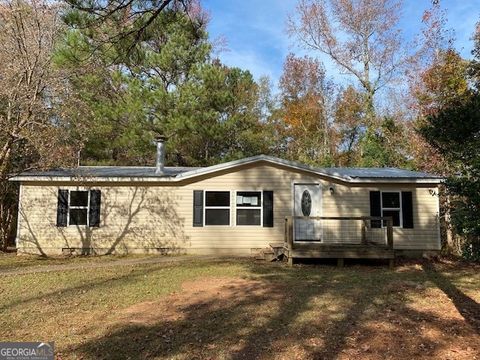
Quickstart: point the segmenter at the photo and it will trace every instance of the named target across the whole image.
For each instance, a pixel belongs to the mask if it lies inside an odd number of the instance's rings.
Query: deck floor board
[[[295,243],[292,250],[285,249],[285,254],[289,257],[306,259],[307,258],[339,258],[372,259],[393,259],[395,256],[394,250],[384,245],[360,244],[321,244],[317,243],[313,244],[301,244]]]

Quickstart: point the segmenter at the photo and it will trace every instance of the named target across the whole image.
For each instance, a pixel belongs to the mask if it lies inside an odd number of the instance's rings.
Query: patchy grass
[[[204,358],[226,359],[249,358],[274,359],[316,358],[329,359],[409,359],[413,358],[476,359],[480,351],[480,267],[446,263],[407,263],[392,271],[382,267],[356,265],[339,269],[332,266],[296,266],[290,269],[280,264],[257,263],[247,260],[229,261],[193,260],[187,263],[134,265],[0,277],[0,339],[5,340],[55,341],[62,358],[106,359],[117,358],[164,358],[181,359]]]
[[[144,258],[150,255],[131,255],[125,256],[117,255],[95,256],[73,256],[69,257],[67,256],[45,257],[34,255],[16,255],[16,253],[0,253],[0,273],[3,271],[10,271],[28,268],[33,268],[49,265],[86,264],[107,262],[119,260],[125,258],[131,259],[132,258]]]

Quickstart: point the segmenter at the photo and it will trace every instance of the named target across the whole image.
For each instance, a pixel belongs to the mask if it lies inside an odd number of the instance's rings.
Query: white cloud
[[[267,59],[266,59],[257,52],[253,50],[238,50],[232,49],[232,50],[224,52],[221,55],[222,62],[229,66],[238,67],[245,70],[249,70],[254,76],[257,79],[262,76],[266,75],[273,79],[277,77],[278,75],[275,68],[271,66]]]

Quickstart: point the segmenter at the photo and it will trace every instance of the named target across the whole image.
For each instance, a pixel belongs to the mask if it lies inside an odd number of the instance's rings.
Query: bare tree
[[[397,28],[402,0],[300,0],[297,6],[295,16],[290,16],[288,23],[288,31],[290,35],[296,37],[304,47],[318,51],[326,55],[336,63],[343,72],[356,78],[365,93],[367,117],[371,123],[375,116],[374,98],[377,91],[392,81],[398,73],[401,64],[405,62],[407,58],[405,53],[402,49],[400,34]]]
[[[13,188],[8,182],[9,175],[28,169],[46,166],[64,164],[72,158],[72,151],[66,140],[60,115],[57,110],[59,94],[65,90],[65,83],[62,73],[52,67],[52,55],[56,42],[62,30],[59,14],[59,5],[50,1],[32,1],[14,0],[12,1],[0,1],[0,204],[0,241],[4,247],[11,230],[16,197],[12,194]]]

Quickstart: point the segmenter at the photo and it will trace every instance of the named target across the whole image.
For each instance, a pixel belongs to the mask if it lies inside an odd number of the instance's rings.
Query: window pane
[[[70,217],[69,224],[72,225],[87,225],[87,209],[70,209]]]
[[[71,191],[70,196],[70,206],[88,206],[88,192],[86,191]]]
[[[206,206],[229,206],[230,204],[230,193],[227,191],[207,191],[206,194]]]
[[[383,208],[400,208],[400,194],[396,192],[383,192],[382,195],[382,204]]]
[[[400,211],[398,210],[384,210],[383,212],[383,216],[386,217],[391,216],[393,219],[393,226],[400,226]],[[384,221],[384,226],[387,226],[387,221]]]
[[[230,210],[228,209],[206,209],[205,212],[205,225],[229,225],[230,223]]]
[[[261,193],[259,192],[237,192],[236,202],[237,206],[257,206],[257,207],[261,206]]]
[[[237,209],[237,225],[261,225],[261,211],[258,209]]]

